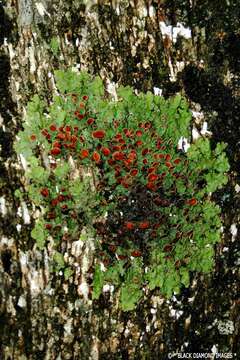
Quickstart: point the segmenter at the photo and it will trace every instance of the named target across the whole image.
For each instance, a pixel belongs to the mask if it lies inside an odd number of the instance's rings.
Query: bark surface
[[[32,0],[9,0],[0,2],[0,174],[0,223],[0,359],[52,359],[110,359],[166,359],[170,352],[211,352],[232,353],[234,358],[240,358],[239,339],[240,314],[239,279],[240,250],[237,230],[239,218],[240,189],[237,185],[239,181],[240,95],[239,75],[240,67],[239,2],[232,0],[224,1],[190,0],[140,1],[46,0],[39,2]],[[36,93],[49,100],[55,88],[53,70],[73,67],[87,70],[94,75],[100,75],[106,83],[113,82],[117,84],[130,85],[141,91],[153,91],[154,87],[161,88],[165,97],[180,91],[187,96],[193,110],[202,112],[213,134],[212,141],[224,141],[229,144],[227,150],[231,165],[229,184],[215,195],[215,200],[222,207],[224,224],[223,239],[216,249],[216,265],[213,273],[207,276],[192,276],[191,288],[183,290],[182,294],[166,302],[157,292],[150,294],[138,306],[135,312],[121,313],[117,306],[117,300],[107,293],[94,303],[82,297],[78,290],[82,279],[81,270],[71,283],[64,282],[63,277],[49,273],[50,248],[39,252],[29,234],[34,221],[32,207],[27,198],[21,204],[13,195],[17,188],[24,188],[23,168],[13,149],[16,134],[20,129],[27,102]],[[180,28],[179,24],[191,30],[191,37],[179,36],[175,39],[173,30],[166,35],[163,24]],[[80,255],[75,255],[80,267],[88,255],[87,248]],[[195,125],[200,131],[202,119],[195,118]],[[87,261],[91,266],[91,256]]]

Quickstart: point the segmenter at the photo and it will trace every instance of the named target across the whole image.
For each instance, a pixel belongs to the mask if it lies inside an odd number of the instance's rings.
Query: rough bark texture
[[[239,178],[239,112],[240,108],[239,89],[239,76],[240,68],[239,1],[215,0],[116,1],[46,0],[40,3],[34,0],[9,0],[0,2],[0,104],[1,172],[0,287],[0,359],[166,359],[169,352],[211,352],[214,344],[218,352],[232,352],[235,359],[240,358],[239,341],[240,308],[239,285],[239,275],[240,253],[238,235],[233,233],[238,225],[240,193],[235,191]],[[104,80],[131,86],[142,91],[151,90],[156,86],[163,89],[163,95],[168,96],[180,90],[187,95],[193,109],[201,109],[213,133],[213,142],[221,140],[228,142],[228,153],[231,164],[230,183],[214,197],[223,208],[224,229],[223,238],[216,250],[216,266],[214,272],[208,276],[200,276],[192,278],[192,286],[170,301],[164,301],[157,292],[148,295],[135,312],[123,313],[118,310],[116,299],[106,293],[97,303],[84,299],[78,291],[82,276],[81,271],[69,285],[60,276],[49,274],[48,263],[50,249],[41,252],[36,250],[30,232],[33,220],[31,204],[27,200],[21,204],[14,197],[14,190],[23,186],[23,169],[13,150],[13,142],[22,120],[28,100],[36,93],[49,99],[54,88],[53,70],[77,65],[94,74],[99,74]],[[163,34],[160,21],[174,26],[180,22],[191,29],[192,39],[179,38],[174,42]],[[52,50],[50,44],[52,37],[59,41],[59,49]],[[81,267],[81,262],[87,255],[82,254],[76,259]]]

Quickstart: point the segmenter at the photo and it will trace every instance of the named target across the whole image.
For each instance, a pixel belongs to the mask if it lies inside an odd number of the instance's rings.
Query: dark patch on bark
[[[11,263],[12,255],[10,250],[6,249],[5,251],[2,251],[1,255],[1,259],[4,271],[8,273],[10,272]]]

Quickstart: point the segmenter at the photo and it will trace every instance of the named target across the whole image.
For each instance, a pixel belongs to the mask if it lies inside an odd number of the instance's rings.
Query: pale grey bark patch
[[[33,0],[19,0],[18,5],[18,15],[19,25],[23,27],[32,25],[33,23],[34,12],[33,7]]]

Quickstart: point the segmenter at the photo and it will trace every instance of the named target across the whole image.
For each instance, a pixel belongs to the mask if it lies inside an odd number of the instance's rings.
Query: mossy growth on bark
[[[141,299],[147,288],[151,290],[159,288],[161,293],[167,297],[180,292],[182,286],[189,287],[189,272],[207,273],[213,270],[214,246],[221,238],[221,226],[220,209],[211,199],[211,194],[226,184],[229,165],[224,150],[226,145],[219,142],[213,150],[209,138],[200,138],[189,146],[191,114],[185,99],[179,94],[168,99],[148,93],[136,95],[131,87],[119,87],[114,99],[108,95],[100,78],[93,78],[86,72],[75,72],[70,70],[54,72],[58,91],[48,104],[35,95],[29,104],[23,131],[19,132],[14,149],[26,159],[26,189],[32,202],[41,212],[31,233],[40,249],[44,249],[50,242],[53,246],[52,271],[62,270],[66,280],[73,275],[74,268],[62,251],[62,243],[80,240],[84,242],[89,234],[94,237],[94,272],[90,286],[92,299],[98,299],[105,285],[112,285],[119,297],[122,310],[131,311]],[[24,196],[18,189],[15,196]],[[83,236],[82,229],[87,229],[87,235]]]

